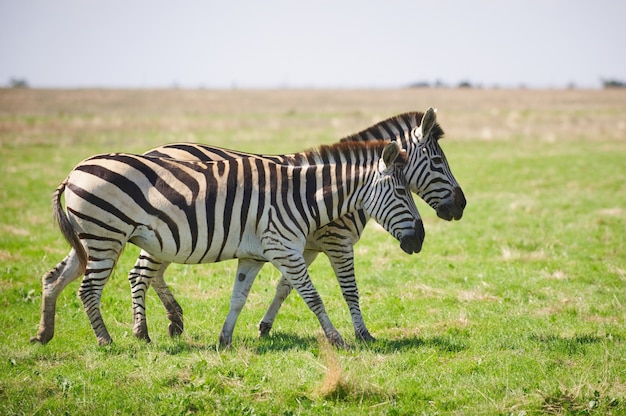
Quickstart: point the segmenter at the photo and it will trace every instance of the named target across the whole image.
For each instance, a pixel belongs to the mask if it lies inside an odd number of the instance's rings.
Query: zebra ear
[[[419,142],[425,141],[428,137],[432,129],[436,123],[436,111],[433,107],[429,107],[424,114],[421,123],[421,137],[419,138]]]
[[[384,147],[382,154],[382,161],[384,165],[383,170],[387,170],[393,167],[394,163],[398,158],[400,154],[400,148],[398,144],[394,141],[393,141],[388,144]]]

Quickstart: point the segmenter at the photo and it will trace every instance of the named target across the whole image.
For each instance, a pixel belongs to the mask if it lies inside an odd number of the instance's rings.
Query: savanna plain
[[[52,90],[0,89],[0,414],[77,414],[398,415],[500,415],[626,414],[626,90],[560,91],[459,89],[217,91],[207,90]],[[184,310],[185,331],[179,338],[168,338],[166,314],[154,292],[148,292],[147,314],[152,344],[135,339],[132,334],[131,298],[127,275],[140,250],[128,245],[104,291],[101,310],[115,343],[99,348],[77,294],[78,280],[67,287],[58,300],[56,335],[46,346],[28,342],[37,333],[41,304],[41,276],[64,258],[70,248],[51,219],[50,194],[79,161],[94,154],[120,151],[140,153],[167,142],[192,141],[259,153],[288,153],[332,142],[401,112],[424,111],[430,106],[438,108],[438,120],[446,133],[441,145],[469,203],[461,221],[441,221],[427,204],[417,200],[427,233],[422,253],[410,256],[403,253],[395,240],[372,222],[355,248],[356,270],[365,322],[378,341],[366,344],[355,339],[348,310],[330,267],[323,255],[309,268],[331,318],[350,346],[344,350],[327,346],[317,319],[295,293],[286,300],[269,337],[258,340],[257,324],[271,300],[279,275],[269,264],[259,274],[236,327],[231,349],[217,348],[217,340],[229,303],[236,267],[235,261],[193,266],[171,265],[165,278]]]

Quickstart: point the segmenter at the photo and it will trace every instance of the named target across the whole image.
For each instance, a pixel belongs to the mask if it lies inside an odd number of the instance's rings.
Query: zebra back
[[[377,123],[357,133],[342,138],[339,142],[363,142],[383,140],[396,141],[407,153],[408,160],[405,166],[405,177],[411,190],[419,196],[435,210],[440,217],[448,220],[461,218],[466,202],[462,189],[454,176],[439,142],[444,137],[444,131],[437,121],[435,111],[431,107],[425,112],[409,112],[397,115]],[[187,143],[175,143],[150,150],[144,154],[192,160],[221,160],[246,156],[251,156],[266,159],[281,164],[297,165],[311,163],[307,159],[307,152],[279,155],[253,154],[201,144]]]

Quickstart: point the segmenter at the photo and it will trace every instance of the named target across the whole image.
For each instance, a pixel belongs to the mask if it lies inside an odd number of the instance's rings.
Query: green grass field
[[[312,414],[344,415],[465,414],[557,415],[626,414],[626,91],[537,91],[418,89],[365,91],[218,91],[0,90],[0,414],[216,414],[279,415]],[[57,185],[79,160],[97,153],[116,151],[140,152],[171,141],[197,141],[254,152],[287,153],[334,141],[402,111],[423,111],[430,106],[438,108],[438,119],[446,133],[442,146],[469,202],[461,222],[443,222],[425,203],[418,203],[428,233],[421,254],[405,256],[394,239],[372,223],[356,248],[356,264],[363,314],[376,342],[368,345],[355,341],[349,314],[327,260],[321,256],[311,267],[311,275],[337,328],[352,347],[337,351],[325,343],[317,320],[295,293],[285,302],[269,339],[258,340],[256,326],[271,299],[279,274],[270,266],[263,267],[236,328],[231,350],[217,350],[216,343],[227,311],[236,264],[232,261],[209,265],[169,267],[166,279],[185,311],[185,333],[178,339],[168,339],[166,315],[153,291],[148,298],[148,323],[153,343],[146,344],[133,338],[130,291],[126,276],[139,251],[128,246],[104,292],[101,312],[116,343],[99,348],[77,295],[78,281],[69,286],[58,300],[56,336],[45,347],[28,343],[37,332],[41,303],[41,277],[70,251],[51,218],[50,196]]]

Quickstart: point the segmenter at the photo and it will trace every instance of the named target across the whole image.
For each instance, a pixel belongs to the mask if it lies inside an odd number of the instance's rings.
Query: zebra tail
[[[57,188],[54,193],[52,200],[52,206],[54,218],[67,242],[70,244],[75,251],[78,257],[80,266],[82,272],[86,271],[87,259],[87,255],[84,247],[78,235],[72,226],[61,203],[61,197],[67,185],[69,177],[67,177]]]

